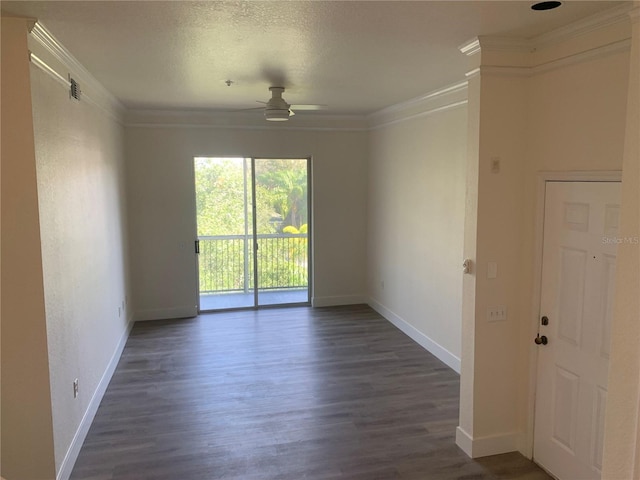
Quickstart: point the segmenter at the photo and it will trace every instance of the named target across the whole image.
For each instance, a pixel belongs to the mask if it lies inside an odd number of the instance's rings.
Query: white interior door
[[[620,186],[619,182],[548,182],[546,188],[542,280],[539,335],[538,343],[545,336],[548,344],[538,344],[538,355],[534,445],[534,460],[560,480],[581,479],[601,479],[605,407],[607,399],[607,381],[611,323],[614,288]],[[544,325],[541,317],[548,317],[548,324]]]

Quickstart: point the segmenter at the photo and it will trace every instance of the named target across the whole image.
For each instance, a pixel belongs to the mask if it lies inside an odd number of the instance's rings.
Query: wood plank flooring
[[[194,319],[136,323],[71,475],[71,480],[232,480],[427,479],[509,479],[534,480],[551,478],[517,453],[473,461],[455,446],[454,437],[458,420],[459,376],[366,306],[311,308],[307,307],[207,314]]]

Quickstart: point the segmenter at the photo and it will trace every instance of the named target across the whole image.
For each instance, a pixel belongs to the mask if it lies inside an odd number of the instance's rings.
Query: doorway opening
[[[226,157],[195,157],[194,161],[197,229],[199,308],[201,312],[227,309],[282,305],[310,305],[310,237],[310,158],[291,159]]]

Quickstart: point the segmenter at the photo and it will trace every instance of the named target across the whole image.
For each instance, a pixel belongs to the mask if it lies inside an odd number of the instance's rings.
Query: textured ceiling
[[[231,1],[168,1],[2,2],[2,12],[38,18],[101,83],[130,108],[230,109],[255,107],[255,100],[268,100],[270,85],[286,87],[285,98],[290,103],[327,103],[331,114],[366,114],[418,96],[464,78],[467,61],[456,47],[479,34],[530,38],[622,3],[607,1],[566,1],[559,9],[543,12],[531,11],[529,1],[477,1]],[[229,88],[224,82],[229,79],[234,82]]]

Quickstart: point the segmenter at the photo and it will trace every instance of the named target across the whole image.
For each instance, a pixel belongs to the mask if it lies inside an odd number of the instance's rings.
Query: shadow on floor
[[[500,480],[552,480],[554,479],[534,463],[524,457],[517,452],[507,453],[508,454],[497,455],[475,459],[475,461],[483,467],[490,473]]]

